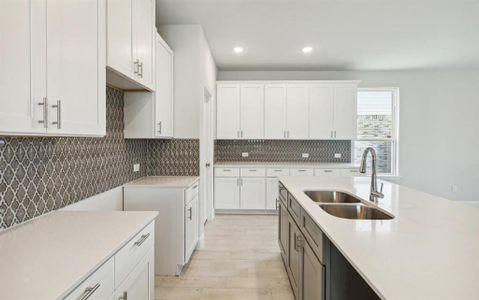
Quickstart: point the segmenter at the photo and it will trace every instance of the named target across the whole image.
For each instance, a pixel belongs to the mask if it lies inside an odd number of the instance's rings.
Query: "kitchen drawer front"
[[[151,249],[154,245],[154,241],[155,237],[154,232],[154,222],[149,223],[143,230],[130,240],[123,248],[119,250],[115,256],[115,285],[117,286],[122,283],[129,273],[144,256],[150,248]]]
[[[240,169],[238,168],[215,168],[215,176],[220,177],[238,177],[240,174]]]
[[[301,207],[299,203],[297,201],[292,195],[288,194],[288,200],[287,204],[288,210],[293,218],[296,222],[296,224],[300,224]]]
[[[266,170],[263,168],[241,168],[241,177],[265,177],[266,175]]]
[[[64,299],[68,300],[87,299],[108,299],[113,294],[115,286],[114,275],[114,258],[112,257],[106,262],[101,266],[92,274],[78,286],[66,297]]]
[[[309,243],[312,249],[318,257],[323,265],[324,264],[323,253],[323,233],[319,227],[306,212],[302,208],[301,213],[301,222],[300,226],[303,234]]]
[[[314,171],[313,169],[301,168],[295,168],[290,170],[290,175],[293,176],[312,176],[314,175]]]
[[[287,203],[288,193],[286,188],[280,183],[279,184],[279,198],[285,207],[287,207]]]
[[[187,189],[185,191],[185,205],[192,201],[199,193],[199,181],[196,181],[194,184]]]
[[[315,169],[314,173],[316,177],[317,176],[332,175],[342,175],[342,170],[338,169]]]
[[[363,176],[365,175],[361,173],[360,174],[359,169],[345,169],[341,170],[341,171],[344,176]]]
[[[288,176],[290,175],[290,171],[289,169],[273,168],[268,168],[267,171],[267,177],[275,177],[284,176]]]

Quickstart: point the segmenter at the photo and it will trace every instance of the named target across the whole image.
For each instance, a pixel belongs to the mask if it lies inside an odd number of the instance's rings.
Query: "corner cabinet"
[[[155,38],[156,29],[155,24],[155,4],[154,0],[108,0],[107,39],[107,65],[108,69],[107,78],[107,82],[112,85],[127,90],[136,89],[145,89],[151,91],[155,90],[154,75],[154,60]]]
[[[266,82],[229,82],[223,81],[217,83],[217,139],[224,139],[320,139],[354,139],[356,135],[356,124],[357,120],[356,103],[358,81],[288,81]]]
[[[0,35],[9,42],[0,44],[0,53],[3,58],[0,62],[1,73],[0,100],[0,134],[5,135],[95,136],[102,136],[106,134],[106,103],[105,76],[106,4],[105,0],[85,0],[73,4],[67,1],[54,0],[50,1],[1,1],[0,6]]]
[[[173,68],[174,56],[173,52],[159,34],[157,34],[155,44],[155,67],[156,77],[155,92],[125,92],[124,122],[125,120],[124,137],[133,139],[136,138],[142,139],[169,138],[173,138],[173,121],[174,97],[173,93],[174,85],[174,79]]]

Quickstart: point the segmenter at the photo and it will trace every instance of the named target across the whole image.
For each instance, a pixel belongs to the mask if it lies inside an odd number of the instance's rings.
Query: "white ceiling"
[[[157,0],[157,16],[158,24],[202,24],[219,70],[393,70],[467,68],[479,68],[479,0],[295,0]],[[301,48],[306,45],[314,46],[313,54],[302,55]],[[241,55],[235,54],[232,49],[239,44],[246,49]]]

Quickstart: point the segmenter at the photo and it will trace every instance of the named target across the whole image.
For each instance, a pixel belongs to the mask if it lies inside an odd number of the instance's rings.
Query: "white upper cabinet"
[[[336,84],[334,92],[334,139],[343,139],[347,140],[356,138],[357,134],[357,84]]]
[[[154,134],[158,137],[173,137],[173,122],[174,80],[174,56],[173,52],[163,39],[157,34],[156,45],[156,85],[155,122],[157,127]]]
[[[124,120],[125,124],[124,133],[125,138],[137,139],[172,138],[173,136],[174,107],[173,103],[174,99],[173,91],[174,87],[174,56],[173,52],[163,39],[157,33],[156,38],[156,53],[155,57],[156,85],[155,92],[138,91],[132,92],[125,92]]]
[[[222,84],[217,86],[217,139],[231,139],[240,138],[240,130],[241,132],[240,123],[240,84]]]
[[[265,87],[265,138],[272,139],[281,139],[285,138],[286,126],[286,85],[282,84],[266,84]]]
[[[46,48],[45,43],[46,32],[39,30],[45,22],[45,14],[44,7],[28,0],[20,0],[16,1],[0,1],[0,34],[1,38],[0,47],[0,100],[0,134],[35,133],[40,134],[46,132],[44,121],[43,104],[46,97],[46,83],[44,77],[46,70],[44,57]],[[32,76],[34,71],[39,75],[43,75],[43,78],[39,76]],[[32,48],[40,51],[33,52]]]
[[[308,139],[309,137],[309,90],[309,85],[303,84],[297,85],[293,84],[291,85],[287,85],[287,97],[286,122],[287,126],[286,133],[286,138],[291,139]]]
[[[334,137],[333,132],[333,118],[334,96],[334,85],[330,84],[313,84],[310,89],[310,108],[309,112],[310,128],[310,135],[311,139],[331,139]]]
[[[108,5],[107,60],[108,71],[107,78],[107,82],[122,89],[137,89],[142,88],[148,90],[153,91],[155,87],[154,76],[154,66],[153,62],[155,43],[155,5],[154,0],[108,0]]]
[[[260,139],[264,138],[264,85],[258,84],[245,84],[241,86],[241,99],[240,116],[241,120],[240,125],[240,138],[247,139]]]
[[[22,1],[1,1],[0,6],[1,25],[0,34],[7,42],[0,44],[0,66],[2,67],[0,89],[0,134],[33,135],[105,136],[105,30],[106,6],[104,0],[89,0],[72,2],[56,0]]]

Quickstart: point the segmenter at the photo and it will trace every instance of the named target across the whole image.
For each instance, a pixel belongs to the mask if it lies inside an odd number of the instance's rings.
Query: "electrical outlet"
[[[139,172],[140,170],[140,164],[134,164],[133,169],[134,172]]]
[[[451,186],[451,190],[453,193],[457,193],[458,191],[458,186],[454,184],[454,185]]]
[[[342,154],[340,153],[335,153],[334,156],[334,158],[341,158],[342,156]]]
[[[242,152],[242,157],[249,157],[249,153],[247,152]]]
[[[309,158],[309,153],[302,153],[302,158]]]

